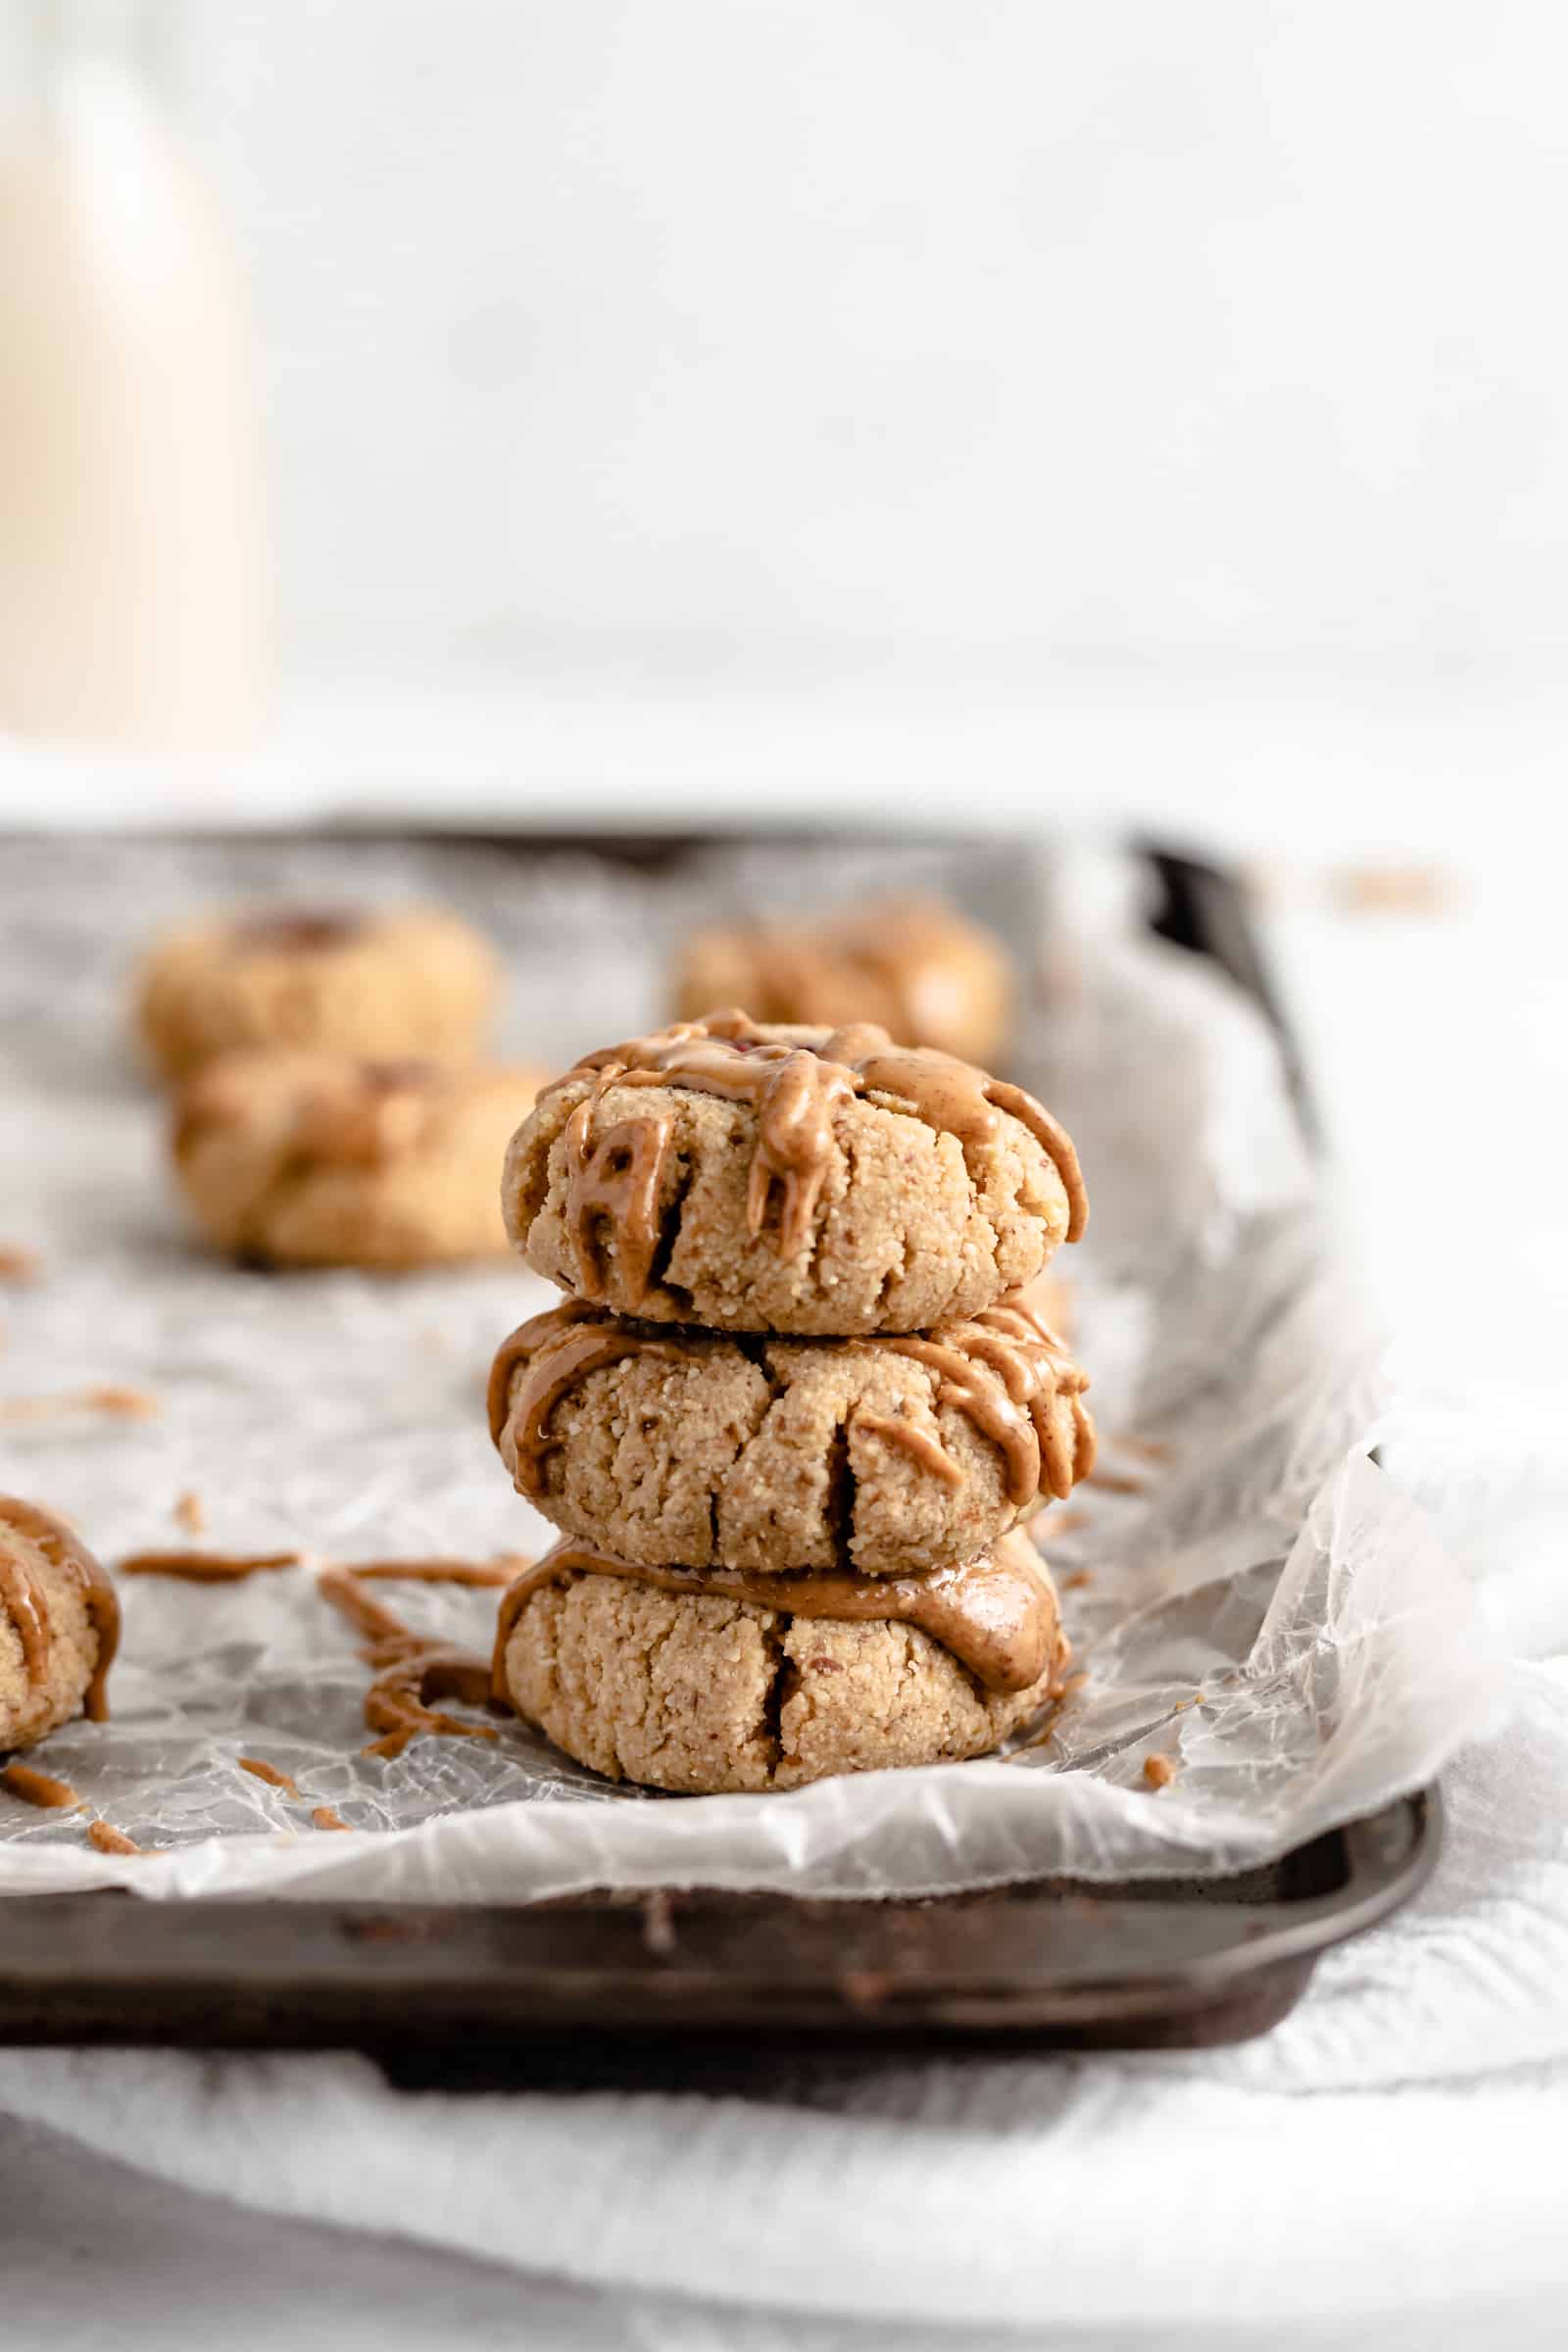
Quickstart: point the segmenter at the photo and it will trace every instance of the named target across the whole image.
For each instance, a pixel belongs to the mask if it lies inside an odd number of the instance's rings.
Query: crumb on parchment
[[[96,1384],[79,1390],[44,1396],[15,1396],[0,1399],[0,1422],[24,1423],[47,1420],[78,1413],[96,1413],[119,1419],[145,1419],[156,1417],[162,1409],[157,1399],[145,1391],[122,1384]]]

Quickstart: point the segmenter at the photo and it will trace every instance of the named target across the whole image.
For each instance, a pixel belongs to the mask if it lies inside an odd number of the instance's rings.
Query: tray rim
[[[1131,2047],[1237,2039],[1271,2027],[1294,2005],[1322,1953],[1382,1922],[1426,1885],[1441,1849],[1443,1806],[1436,1783],[1322,1837],[1347,1846],[1345,1881],[1316,1895],[1227,1905],[1154,1879],[1127,1887],[1050,1880],[924,1900],[674,1888],[475,1905],[225,1897],[118,1900],[123,1888],[27,1896],[0,1905],[0,2045],[74,2042],[127,2046],[405,2048],[437,2058],[482,2029],[488,2049],[751,2042],[759,2046],[900,2040],[987,2043],[1018,2036],[1046,2046]],[[808,1923],[805,1952],[776,1979],[724,1966],[725,1949],[769,1922]],[[979,1910],[985,1923],[1041,1932],[1031,1960],[942,1956],[954,1918]],[[1190,1931],[1212,1920],[1213,1943],[1169,1961],[1116,1965],[1116,1944],[1140,1927],[1151,1945],[1175,1917]],[[1079,1949],[1102,1936],[1110,1966],[1054,1968],[1049,1923],[1073,1910]],[[273,1965],[270,1947],[292,1928],[317,1956],[290,1979]],[[708,1929],[716,1959],[683,1946],[678,1927]],[[928,1947],[900,1979],[911,1929]],[[446,2007],[419,2020],[420,1990]],[[580,1946],[598,1937],[603,1953],[585,1961]],[[663,1933],[648,1932],[662,1903]]]

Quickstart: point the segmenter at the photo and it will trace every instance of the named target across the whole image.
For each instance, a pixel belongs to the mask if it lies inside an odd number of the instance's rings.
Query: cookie
[[[358,911],[285,906],[209,916],[167,935],[153,948],[141,970],[138,993],[139,1027],[150,1051],[165,1074],[177,1079],[225,1051],[269,1048],[316,1049],[376,1058],[467,1062],[478,1052],[498,992],[500,966],[489,944],[461,918],[438,908],[407,907]]]
[[[539,1074],[498,1066],[456,1072],[420,1062],[374,1062],[316,1054],[259,1053],[221,1056],[189,1080],[175,1099],[172,1157],[180,1185],[208,1238],[225,1251],[274,1264],[398,1269],[497,1253],[507,1247],[495,1181],[508,1137],[533,1097]]]
[[[785,1572],[849,1568],[867,1576],[907,1574],[973,1556],[1052,1494],[1063,1498],[1094,1464],[1094,1430],[1081,1397],[1088,1381],[1053,1334],[1014,1299],[921,1336],[880,1335],[850,1341],[719,1336],[624,1321],[572,1300],[518,1327],[497,1354],[490,1388],[491,1433],[518,1491],[561,1529],[632,1562]]]
[[[987,1060],[1003,1046],[1012,1013],[1012,977],[1007,957],[996,938],[937,900],[883,901],[815,920],[763,919],[698,932],[680,954],[674,984],[677,1018],[697,1020],[716,1005],[746,1004],[763,1023],[838,1026],[854,1022],[876,1022],[902,1043],[937,1048],[968,1059]]]
[[[964,1759],[984,1753],[1042,1710],[1058,1684],[1067,1653],[1048,1574],[1027,1539],[1016,1534],[956,1577],[1010,1584],[1014,1639],[1008,1688],[994,1657],[983,1680],[945,1640],[903,1617],[868,1614],[923,1583],[941,1591],[944,1576],[894,1585],[869,1579],[791,1578],[783,1606],[767,1605],[767,1579],[736,1579],[737,1591],[707,1590],[681,1571],[634,1571],[604,1559],[584,1570],[572,1564],[594,1557],[564,1545],[514,1586],[503,1606],[497,1641],[496,1693],[578,1761],[605,1775],[689,1794],[785,1789],[832,1775]],[[843,1586],[861,1612],[853,1618],[811,1614],[812,1590]]]
[[[594,1054],[544,1093],[509,1150],[503,1191],[509,1231],[533,1268],[583,1298],[645,1319],[805,1335],[914,1331],[974,1313],[1036,1277],[1060,1241],[1079,1238],[1088,1204],[1071,1141],[1033,1098],[970,1065],[925,1049],[894,1048],[880,1028],[766,1028],[733,1012],[670,1029]]]
[[[0,1751],[31,1745],[83,1711],[94,1722],[107,1716],[107,1677],[119,1643],[120,1614],[115,1591],[103,1569],[63,1520],[20,1498],[0,1494]]]

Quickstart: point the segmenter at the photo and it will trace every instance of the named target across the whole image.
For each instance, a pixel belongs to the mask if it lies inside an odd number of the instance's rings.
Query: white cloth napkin
[[[173,2181],[263,2210],[409,2239],[633,2297],[639,2341],[690,2345],[709,2298],[727,2308],[715,2342],[911,2344],[933,2333],[1129,2344],[1173,2322],[1217,2332],[1275,2315],[1266,2340],[1358,2341],[1389,2320],[1411,2341],[1463,2342],[1466,2320],[1524,2343],[1554,2341],[1568,2274],[1560,2156],[1568,2100],[1568,1679],[1557,1667],[1517,1666],[1508,1724],[1449,1772],[1447,1844],[1434,1883],[1400,1919],[1322,1962],[1311,1996],[1266,2039],[1228,2051],[1136,2058],[897,2062],[863,2074],[805,2060],[752,2094],[402,2095],[358,2058],[218,2058],[71,2052],[0,2054],[0,2110]],[[554,2296],[551,2341],[605,2342],[601,2303]],[[765,2313],[799,2314],[775,2338]]]

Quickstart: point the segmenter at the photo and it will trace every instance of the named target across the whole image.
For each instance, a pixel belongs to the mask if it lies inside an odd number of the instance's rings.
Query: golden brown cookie
[[[832,1030],[763,1027],[737,1012],[676,1027],[592,1054],[544,1094],[509,1150],[503,1194],[509,1230],[532,1267],[587,1300],[651,1320],[808,1335],[917,1330],[973,1313],[1035,1278],[1058,1244],[1082,1233],[1088,1204],[1071,1141],[1036,1101],[970,1065],[928,1050],[896,1048],[873,1026]]]
[[[175,1100],[172,1152],[179,1181],[206,1234],[223,1250],[278,1264],[401,1269],[499,1252],[506,1248],[496,1178],[508,1137],[534,1095],[540,1074],[502,1066],[459,1071],[419,1062],[373,1062],[318,1054],[257,1053],[221,1056],[190,1079]]]
[[[210,915],[167,935],[151,951],[139,974],[138,1008],[141,1033],[165,1074],[178,1078],[225,1051],[270,1048],[325,1050],[379,1059],[471,1060],[479,1050],[498,991],[500,966],[490,945],[463,919],[439,908],[410,907],[360,910],[281,906]]]
[[[570,1563],[585,1556],[564,1546],[518,1583],[503,1605],[497,1643],[497,1691],[575,1759],[608,1776],[687,1793],[785,1789],[832,1775],[976,1757],[1043,1709],[1058,1685],[1067,1652],[1048,1573],[1025,1537],[1005,1537],[993,1555],[1028,1601],[1015,1627],[1009,1667],[991,1657],[983,1680],[945,1640],[904,1617],[869,1614],[920,1583],[803,1577],[788,1580],[787,1607],[767,1606],[767,1579],[735,1581],[762,1597],[700,1589],[680,1571],[629,1571],[615,1562],[579,1573]],[[845,1586],[861,1610],[855,1618],[808,1614],[811,1586]]]
[[[1094,1431],[1081,1396],[1088,1381],[1053,1334],[1013,1299],[924,1335],[880,1335],[846,1341],[722,1336],[625,1321],[572,1300],[520,1326],[498,1352],[491,1381],[491,1433],[519,1492],[563,1530],[632,1562],[790,1572],[850,1567],[866,1576],[906,1574],[972,1557],[1051,1495],[1064,1497],[1094,1464]]]
[[[994,1056],[1004,1041],[1011,1013],[1012,980],[1008,959],[997,939],[938,900],[882,901],[815,920],[763,919],[702,931],[689,940],[674,975],[677,1018],[698,1020],[714,1006],[744,1003],[761,1022],[834,1027],[853,1022],[876,1022],[902,1043],[931,1046],[972,1060]]]
[[[94,1721],[107,1715],[106,1680],[118,1645],[120,1615],[114,1588],[96,1560],[63,1520],[18,1497],[0,1495],[0,1751],[30,1745],[83,1711]]]

